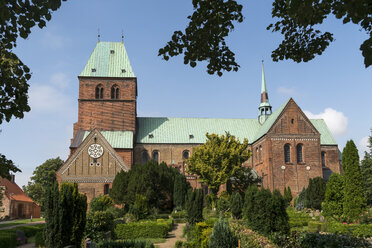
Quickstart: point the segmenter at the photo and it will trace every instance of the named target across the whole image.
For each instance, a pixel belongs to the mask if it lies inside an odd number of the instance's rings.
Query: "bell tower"
[[[116,131],[132,131],[135,135],[136,117],[137,79],[134,74],[123,42],[101,42],[99,40],[83,70],[78,77],[79,81],[79,99],[78,122],[74,124],[74,138],[78,130],[92,130],[95,128],[99,130]]]
[[[259,107],[258,120],[261,125],[263,124],[272,113],[272,107],[269,102],[268,94],[266,84],[264,70],[264,65],[262,60],[262,73],[261,92],[261,102]]]

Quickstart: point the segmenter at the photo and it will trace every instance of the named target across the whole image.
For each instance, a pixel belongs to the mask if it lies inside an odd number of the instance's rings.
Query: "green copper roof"
[[[113,148],[123,148],[132,149],[133,147],[133,132],[131,131],[100,131],[100,132],[105,138]],[[89,131],[85,131],[82,142],[87,136],[88,136],[90,132]]]
[[[337,145],[336,141],[335,140],[323,119],[311,119],[310,121],[319,132],[320,132],[321,136],[320,135],[321,141],[319,142],[323,145]]]
[[[82,77],[135,77],[125,48],[123,43],[119,42],[98,42],[89,59],[83,70],[79,76]]]
[[[184,144],[188,143],[195,144],[200,144],[206,142],[206,132],[211,133],[224,134],[226,130],[236,137],[242,142],[244,138],[247,138],[249,142],[253,139],[256,131],[260,125],[256,119],[225,119],[203,118],[169,118],[137,117],[138,125],[136,143],[180,143]]]

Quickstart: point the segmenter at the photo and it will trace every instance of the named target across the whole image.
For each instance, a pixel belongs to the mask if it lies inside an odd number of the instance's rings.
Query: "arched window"
[[[96,86],[95,93],[95,98],[98,99],[103,99],[103,86],[104,85],[100,84]]]
[[[149,155],[147,151],[145,149],[142,153],[142,163],[145,163],[149,161]]]
[[[156,161],[158,164],[159,162],[159,152],[156,150],[152,152],[152,159]]]
[[[108,195],[109,193],[109,184],[105,184],[104,187],[104,195]]]
[[[285,144],[284,147],[284,154],[285,162],[288,163],[290,162],[290,144]]]
[[[118,84],[117,86],[116,84],[112,86],[111,89],[111,99],[119,99],[119,89]]]
[[[298,144],[296,147],[297,155],[297,163],[302,163],[303,161],[303,146],[302,144]]]
[[[322,151],[321,154],[321,159],[322,167],[326,167],[326,161],[325,160],[326,152]]]
[[[184,150],[182,154],[182,158],[185,160],[187,160],[189,157],[189,151],[188,150]]]

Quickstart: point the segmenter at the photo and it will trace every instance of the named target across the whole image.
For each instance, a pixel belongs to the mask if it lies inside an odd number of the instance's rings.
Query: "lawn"
[[[30,223],[46,220],[43,218],[35,218],[31,221],[30,219],[26,219],[16,220],[8,222],[8,221],[5,223],[0,222],[0,228],[11,226],[15,226],[17,225]]]

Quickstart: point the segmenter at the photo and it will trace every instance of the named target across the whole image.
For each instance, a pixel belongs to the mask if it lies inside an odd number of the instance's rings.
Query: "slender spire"
[[[271,114],[272,112],[272,108],[269,102],[268,93],[266,85],[266,83],[264,71],[264,62],[262,59],[262,72],[261,91],[261,102],[259,108],[259,112],[258,117],[260,124],[263,124],[266,120]]]

